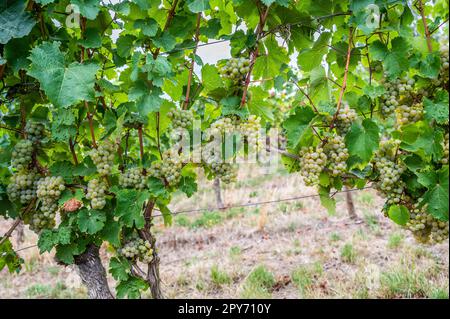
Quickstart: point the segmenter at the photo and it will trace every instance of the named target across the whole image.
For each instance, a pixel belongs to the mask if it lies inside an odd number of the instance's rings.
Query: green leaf
[[[419,174],[419,182],[428,188],[428,191],[424,194],[422,204],[427,204],[426,208],[429,213],[436,218],[443,221],[448,221],[449,217],[449,167],[450,166],[446,165],[439,170],[440,171],[430,173],[425,176]]]
[[[117,206],[115,210],[115,215],[119,217],[121,221],[128,227],[132,227],[134,226],[139,229],[143,228],[145,224],[145,220],[143,216],[143,205],[145,201],[149,199],[149,192],[145,191],[140,191],[128,189],[124,190],[120,190],[116,192]]]
[[[329,48],[328,45],[331,37],[331,33],[327,32],[323,32],[314,44],[311,49],[306,49],[299,53],[297,60],[300,66],[303,71],[308,72],[321,65],[322,60],[324,55],[328,52]]]
[[[376,60],[382,61],[385,70],[387,74],[390,78],[394,78],[400,76],[403,71],[407,71],[409,67],[408,54],[410,50],[410,46],[408,42],[405,38],[401,37],[396,37],[391,41],[392,48],[390,51],[382,42],[378,40],[372,43],[369,48],[369,51],[373,58]]]
[[[110,217],[112,218],[108,218],[103,228],[100,232],[100,235],[102,239],[106,240],[110,243],[115,247],[121,246],[120,245],[120,236],[121,228],[119,224],[119,222],[115,221],[114,218]]]
[[[18,0],[9,5],[5,4],[0,5],[0,44],[4,44],[8,43],[11,39],[16,38],[21,38],[29,34],[36,23],[36,22],[32,17],[30,13],[25,11],[26,1]]]
[[[109,272],[113,277],[115,279],[119,281],[127,281],[130,276],[131,263],[126,259],[125,258],[121,258],[113,257],[110,261],[109,268]]]
[[[203,12],[201,11],[209,10],[210,8],[209,0],[189,0],[188,7],[189,8],[191,12],[196,13]]]
[[[79,7],[79,11],[82,16],[85,17],[90,20],[94,20],[97,16],[100,10],[100,1],[96,0],[70,0],[72,4],[76,5]]]
[[[331,214],[332,216],[336,214],[336,202],[334,198],[330,197],[328,188],[320,187],[319,192],[320,201],[322,206],[326,208],[330,216]]]
[[[104,212],[93,210],[83,209],[77,213],[77,223],[80,231],[91,235],[96,233],[100,231],[105,226],[106,217]]]
[[[163,203],[160,201],[157,202],[158,207],[160,210],[163,217],[164,223],[167,227],[168,226],[172,225],[172,214],[168,207]]]
[[[429,121],[435,120],[440,125],[448,124],[449,120],[449,95],[448,91],[440,90],[435,95],[434,101],[431,100],[425,97],[423,101],[424,108],[425,114],[425,118]]]
[[[140,298],[141,294],[141,291],[144,291],[148,289],[148,284],[144,281],[141,279],[133,277],[129,277],[127,281],[122,281],[116,286],[117,298],[123,298],[127,297],[131,299],[135,299]]]
[[[279,46],[275,38],[268,38],[264,43],[267,53],[263,54],[256,59],[252,75],[256,78],[261,78],[266,79],[275,77],[280,74],[280,71],[283,65],[284,64],[289,63],[289,57],[285,49]]]
[[[364,119],[361,125],[357,123],[354,123],[345,138],[347,147],[351,156],[355,156],[359,157],[362,161],[367,162],[371,159],[373,153],[378,147],[380,138],[379,135],[379,129],[376,123],[369,119]]]
[[[155,38],[153,38],[153,42],[156,47],[160,47],[164,49],[165,51],[169,51],[175,48],[176,42],[176,38],[167,31],[165,31],[159,37]]]
[[[203,66],[202,71],[202,83],[206,90],[211,91],[218,88],[223,87],[225,86],[223,81],[219,74],[218,69],[213,65],[212,65],[207,64]]]
[[[84,33],[85,38],[81,40],[78,41],[80,45],[84,47],[85,48],[100,48],[102,45],[102,39],[99,30],[94,28],[87,28],[85,32]]]
[[[32,62],[28,74],[29,75],[39,80],[41,87],[45,92],[51,102],[57,106],[62,107],[67,107],[83,100],[92,101],[94,98],[94,93],[95,75],[98,69],[97,64],[81,64],[75,61],[66,67],[64,54],[60,51],[58,42],[49,43],[45,42],[33,49],[30,58]]]
[[[116,43],[117,47],[117,53],[120,57],[127,58],[131,55],[131,52],[134,47],[134,42],[136,39],[136,37],[132,35],[128,34],[124,35],[122,35],[118,38]]]
[[[135,28],[140,29],[141,29],[143,34],[146,36],[150,37],[154,37],[157,33],[159,27],[158,26],[158,22],[151,18],[149,18],[145,20],[141,19],[135,21],[134,26]]]
[[[77,245],[73,243],[72,244],[62,245],[58,245],[56,248],[56,258],[60,261],[67,265],[73,264],[74,262],[74,254],[75,256],[77,249]]]
[[[7,238],[4,242],[0,244],[0,271],[2,271],[5,266],[8,267],[9,272],[11,273],[15,272],[18,273],[21,269],[21,264],[24,263],[24,260],[18,256],[16,252],[15,252],[9,239]]]
[[[311,107],[300,107],[295,110],[295,113],[285,120],[283,127],[286,131],[288,147],[294,149],[298,147],[301,143],[307,134],[306,133],[310,130],[310,126],[315,114]]]
[[[193,194],[197,192],[198,186],[194,177],[188,176],[183,176],[180,183],[180,190],[184,192],[187,196],[188,197],[192,197]]]
[[[409,221],[410,217],[409,211],[405,206],[401,205],[392,205],[394,206],[390,206],[388,213],[390,219],[394,221],[396,223],[400,225],[405,226],[408,221]]]
[[[368,85],[363,88],[363,92],[367,95],[373,100],[383,95],[386,91],[384,87],[385,86],[378,86]]]
[[[442,144],[441,146],[442,134],[440,131],[436,130],[427,123],[423,121],[421,121],[403,126],[401,132],[397,132],[393,135],[402,141],[401,148],[408,151],[413,152],[425,159],[431,159],[429,158],[439,159],[442,154]]]

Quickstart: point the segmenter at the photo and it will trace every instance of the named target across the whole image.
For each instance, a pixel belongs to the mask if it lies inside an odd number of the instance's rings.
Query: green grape
[[[144,176],[141,169],[137,167],[134,167],[129,170],[124,172],[119,175],[119,185],[125,188],[132,188],[140,190],[146,188],[147,178],[148,177]]]
[[[173,109],[167,113],[167,116],[172,120],[172,124],[173,128],[178,129],[184,129],[192,127],[194,119],[194,115],[192,111],[193,110],[187,110]]]
[[[237,84],[243,82],[247,75],[250,70],[250,60],[246,58],[240,57],[242,58],[233,58],[229,59],[225,65],[221,68],[219,70],[223,77],[230,79],[233,83]]]
[[[125,243],[123,247],[119,249],[119,254],[123,256],[128,259],[135,261],[139,261],[148,264],[153,260],[153,250],[151,247],[151,243],[148,241],[138,237],[135,233],[130,240]]]
[[[176,186],[180,182],[181,178],[181,171],[183,167],[183,161],[181,156],[179,156],[177,152],[172,150],[166,150],[162,156],[162,160],[153,162],[149,170],[149,175],[158,178],[165,180],[170,186]]]
[[[26,204],[35,198],[36,198],[36,194],[38,175],[35,171],[21,170],[13,175],[7,188],[7,192],[8,196],[12,201],[19,200],[21,204]]]
[[[402,126],[420,121],[422,119],[424,110],[423,109],[423,105],[420,101],[420,103],[415,103],[412,105],[406,104],[398,106],[395,111],[396,112],[397,126]]]
[[[327,156],[324,151],[320,146],[315,147],[303,147],[300,151],[300,173],[306,185],[310,186],[315,185],[319,183],[319,177],[321,173],[327,164]]]
[[[11,161],[11,165],[18,170],[21,170],[26,169],[31,162],[32,161],[33,149],[33,142],[29,140],[21,140],[16,144],[12,153]]]
[[[348,150],[345,144],[344,137],[337,135],[332,137],[328,139],[327,143],[324,147],[324,151],[328,159],[328,167],[332,176],[339,176],[345,173],[347,169],[347,165],[346,162],[349,156]]]
[[[381,115],[388,116],[392,114],[398,106],[401,101],[408,100],[412,97],[415,83],[414,79],[410,78],[406,76],[400,79],[388,80],[386,77],[381,80],[385,88],[386,92],[381,98],[380,102],[381,110]]]
[[[97,149],[93,149],[90,153],[92,159],[97,168],[98,173],[103,176],[106,176],[112,173],[111,172],[114,164],[115,149],[114,144],[110,141],[106,140],[99,144]]]
[[[32,141],[34,143],[39,143],[42,139],[44,136],[45,130],[45,126],[41,123],[32,122],[28,122],[25,127],[26,136],[28,140]]]
[[[209,167],[214,176],[219,178],[220,180],[226,184],[229,184],[236,181],[237,177],[237,167],[231,163],[221,162],[214,162],[209,164]]]
[[[336,129],[340,135],[345,135],[350,129],[353,123],[357,120],[358,116],[355,110],[351,108],[347,105],[345,105],[340,111],[337,116],[336,121]]]
[[[106,197],[105,199],[107,189],[107,185],[102,181],[98,179],[93,179],[88,182],[88,185],[86,197],[86,198],[90,200],[92,209],[100,210],[104,208],[106,204]]]

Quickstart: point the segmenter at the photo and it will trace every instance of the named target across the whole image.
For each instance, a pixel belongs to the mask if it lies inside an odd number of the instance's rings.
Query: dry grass
[[[449,251],[448,242],[431,247],[417,244],[411,236],[388,220],[379,212],[383,201],[371,190],[354,193],[357,212],[363,222],[356,223],[347,217],[344,197],[337,195],[338,202],[336,216],[331,216],[321,207],[317,198],[310,198],[297,202],[286,202],[258,207],[237,208],[229,210],[175,215],[173,227],[165,228],[160,220],[157,225],[161,264],[160,268],[165,295],[170,298],[366,298],[448,298],[449,278]],[[20,274],[11,275],[4,271],[0,272],[0,298],[84,298],[86,294],[73,267],[58,267],[50,254],[39,256],[36,247],[20,252],[25,261],[25,267]],[[297,174],[287,176],[282,171],[265,175],[260,168],[246,167],[240,171],[239,184],[224,187],[223,194],[226,204],[263,201],[303,195],[314,194],[316,190],[304,186]],[[192,199],[178,193],[172,205],[172,211],[215,206],[212,182],[202,179],[198,192]],[[36,236],[26,229],[24,246],[35,244]],[[0,233],[7,229],[10,222],[0,220]],[[111,252],[107,249],[102,249],[105,261]]]

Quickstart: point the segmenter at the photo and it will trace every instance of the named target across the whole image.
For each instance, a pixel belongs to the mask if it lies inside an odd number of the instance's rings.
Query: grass
[[[271,297],[271,290],[275,283],[275,279],[273,273],[264,266],[261,265],[253,269],[247,277],[244,283],[243,288],[241,295],[242,298],[249,299],[262,298],[266,299]]]
[[[192,228],[208,228],[221,223],[223,221],[223,217],[220,212],[213,211],[211,212],[205,212],[199,217],[192,222],[190,226]]]
[[[231,277],[224,271],[220,269],[219,268],[217,265],[214,265],[211,269],[211,280],[214,285],[218,287],[220,287],[223,285],[227,285],[231,283],[232,281]]]
[[[330,240],[334,242],[340,241],[342,238],[340,234],[338,233],[332,233],[330,236]]]
[[[242,249],[238,246],[232,246],[229,252],[231,259],[236,260],[240,258],[242,253]]]
[[[323,271],[323,267],[320,263],[316,263],[313,265],[305,266],[301,266],[297,268],[293,271],[291,276],[292,282],[296,285],[299,290],[302,297],[304,297],[307,291],[311,289],[315,281],[318,276],[322,275]]]
[[[357,197],[357,201],[363,204],[368,205],[372,205],[374,202],[374,196],[371,194],[367,192],[361,192]]]
[[[402,243],[404,238],[402,234],[394,233],[390,235],[388,241],[388,248],[392,249],[396,249],[401,246]]]
[[[341,250],[341,260],[347,263],[354,263],[356,260],[357,254],[352,244],[348,243],[344,245]]]
[[[383,297],[388,298],[420,298],[427,297],[427,292],[430,288],[424,272],[417,271],[414,269],[403,267],[401,269],[397,269],[387,272],[382,273],[380,282],[383,293]]]
[[[60,282],[57,282],[55,286],[40,284],[35,284],[28,287],[25,294],[28,298],[38,298],[63,299],[61,298],[75,299],[86,298],[85,294],[80,290],[75,289],[69,289],[67,286]]]

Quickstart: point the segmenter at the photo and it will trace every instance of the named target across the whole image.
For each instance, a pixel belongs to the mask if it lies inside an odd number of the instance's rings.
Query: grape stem
[[[175,15],[175,11],[178,3],[178,0],[174,0],[171,8],[169,11],[168,15],[163,31],[165,32],[168,28],[169,27],[171,22]],[[157,48],[153,53],[153,59],[156,60],[160,52],[161,48]]]
[[[200,33],[200,24],[202,15],[200,11],[197,16],[197,21],[195,37],[195,46],[193,50],[191,64],[189,71],[188,84],[187,83],[186,95],[184,104],[183,109],[187,109],[190,101],[190,97],[191,85],[194,69],[195,63],[195,58],[198,46]]]
[[[347,54],[345,69],[344,73],[343,82],[340,90],[336,113],[335,113],[333,117],[330,125],[330,129],[333,129],[340,110],[343,98],[347,85],[347,80],[348,76],[349,66],[351,55],[352,46],[353,28],[349,28],[349,34]]]
[[[428,50],[431,54],[433,50],[432,45],[430,33],[428,27],[426,20],[424,9],[423,5],[422,0],[418,0],[418,7],[422,20],[424,27],[425,34],[428,48]]]
[[[257,28],[256,33],[256,39],[255,46],[254,50],[250,53],[251,57],[250,61],[249,70],[246,76],[244,85],[242,98],[241,101],[241,108],[245,105],[247,97],[249,84],[250,84],[251,76],[256,60],[259,54],[258,45],[258,41],[262,38],[264,26],[265,26],[269,11],[270,7],[269,5],[263,15],[260,15],[260,21]]]
[[[0,240],[0,246],[5,242],[7,238],[9,238],[20,223],[21,221],[21,219],[17,218],[12,225]]]

